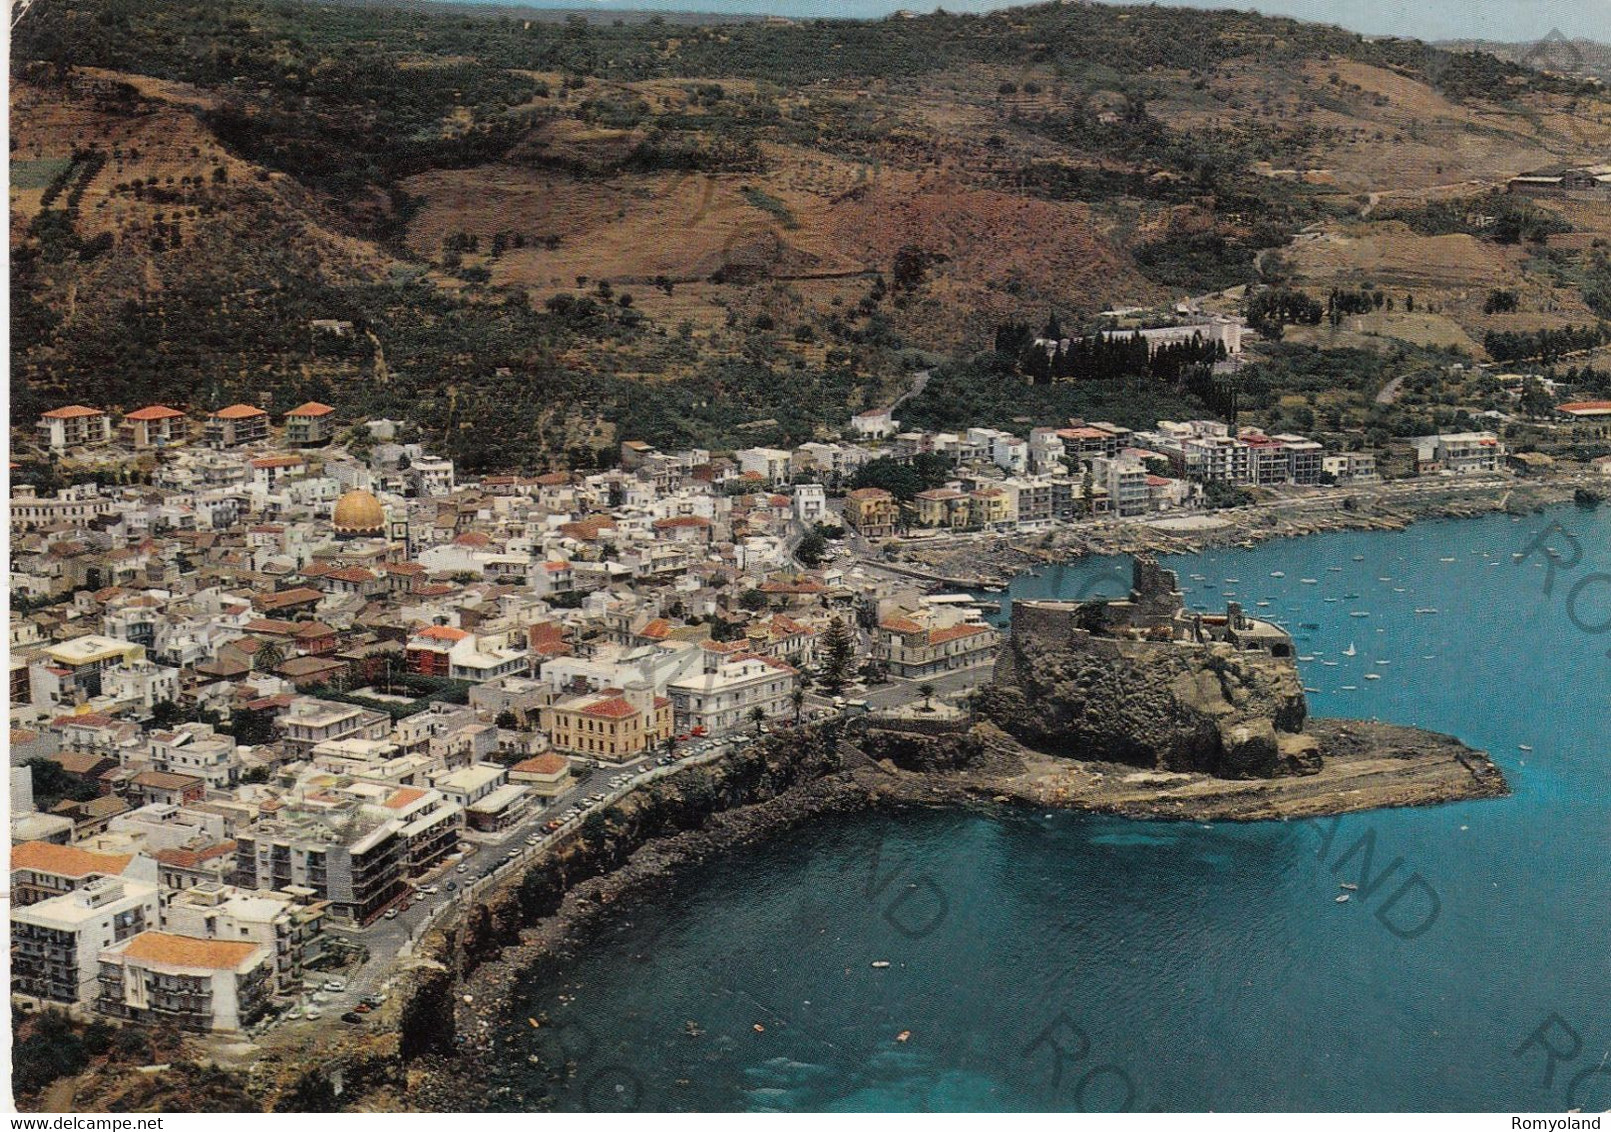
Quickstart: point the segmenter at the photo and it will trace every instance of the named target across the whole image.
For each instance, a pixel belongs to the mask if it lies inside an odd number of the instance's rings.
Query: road
[[[715,745],[703,753],[683,757],[664,767],[658,765],[658,753],[621,764],[602,764],[596,769],[579,774],[573,786],[547,805],[539,808],[505,831],[494,835],[468,835],[461,843],[461,856],[450,859],[433,872],[412,881],[409,894],[397,901],[398,914],[360,927],[333,924],[327,930],[345,940],[366,947],[369,954],[358,970],[341,979],[344,990],[314,992],[311,985],[325,981],[329,976],[308,975],[309,993],[300,1006],[314,1005],[327,1020],[353,1009],[361,997],[380,992],[397,972],[399,959],[406,958],[416,941],[442,912],[497,880],[508,870],[522,868],[561,838],[573,832],[592,810],[604,807],[644,783],[717,758],[736,740],[731,737],[712,741]],[[544,825],[574,806],[584,812],[552,833]],[[607,796],[596,806],[583,808],[583,800],[594,793]],[[616,788],[608,785],[609,779],[624,774],[629,779]],[[428,894],[417,890],[432,887],[438,891]]]

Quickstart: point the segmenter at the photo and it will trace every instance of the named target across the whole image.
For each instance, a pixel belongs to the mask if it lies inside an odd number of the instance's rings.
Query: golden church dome
[[[363,490],[352,490],[343,494],[336,502],[332,522],[334,528],[338,533],[348,535],[383,535],[386,527],[386,515],[380,502],[373,493]]]

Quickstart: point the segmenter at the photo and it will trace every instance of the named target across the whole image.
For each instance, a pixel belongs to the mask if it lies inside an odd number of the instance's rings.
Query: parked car
[[[384,914],[384,918],[389,920],[397,918],[399,914],[399,908],[394,907],[387,910]]]
[[[310,1006],[304,1013],[303,1017],[309,1020],[319,1020],[322,1016],[322,1011]]]
[[[340,1020],[344,1023],[355,1025],[361,1024],[364,1020],[362,1015],[354,1011],[349,1011],[344,1013],[340,1016]]]
[[[344,980],[332,978],[325,982],[322,989],[331,993],[339,993],[345,990],[345,984]]]
[[[447,891],[451,893],[457,890],[458,886],[456,882],[452,881],[448,881],[445,886]]]
[[[366,1014],[374,1010],[367,1002],[361,1001],[354,1007],[353,1013],[362,1014]]]
[[[363,995],[360,1001],[364,1005],[374,1008],[379,1006],[385,1001],[385,996],[376,994]]]
[[[462,873],[469,872],[469,865],[466,863],[462,863],[456,866],[456,871]]]

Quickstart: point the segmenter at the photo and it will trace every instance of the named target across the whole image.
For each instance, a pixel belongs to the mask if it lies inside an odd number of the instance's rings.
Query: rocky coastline
[[[1064,758],[1034,751],[987,722],[939,736],[873,727],[834,747],[844,754],[838,764],[763,801],[713,813],[703,825],[646,841],[626,855],[620,867],[570,887],[553,911],[522,924],[508,894],[492,918],[510,918],[496,948],[477,941],[474,914],[426,939],[430,963],[411,975],[416,1017],[399,1019],[406,1088],[364,1099],[371,1108],[396,1104],[450,1111],[481,1106],[543,1108],[578,1069],[563,1059],[542,1065],[529,1092],[488,1097],[486,1085],[503,1043],[522,1025],[547,1026],[547,1018],[512,1019],[508,1011],[508,990],[524,973],[542,964],[561,963],[584,948],[617,902],[645,899],[664,889],[677,869],[706,861],[823,817],[880,808],[1071,809],[1140,819],[1210,821],[1295,820],[1393,806],[1420,806],[1508,794],[1503,775],[1487,756],[1445,736],[1394,725],[1346,720],[1310,720],[1325,763],[1316,773],[1272,778],[1226,779],[1208,774],[1142,770],[1129,764]],[[409,1041],[410,1027],[428,1027],[432,1039],[422,1045]]]

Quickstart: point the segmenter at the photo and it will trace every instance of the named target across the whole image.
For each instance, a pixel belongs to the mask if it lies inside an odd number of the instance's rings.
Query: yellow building
[[[877,488],[860,488],[847,493],[844,503],[843,515],[845,521],[862,535],[869,538],[886,537],[894,534],[899,516],[899,508],[894,496],[888,491]]]
[[[673,711],[670,699],[656,696],[646,689],[606,689],[601,692],[572,697],[542,709],[542,724],[556,750],[615,762],[625,761],[653,750],[673,734]]]
[[[917,524],[924,527],[937,528],[964,529],[969,526],[971,513],[969,496],[960,491],[950,488],[941,488],[917,493],[913,501],[913,509]]]
[[[973,525],[984,530],[1004,529],[1016,525],[1017,517],[1013,496],[1001,488],[985,488],[969,493],[970,516]]]

